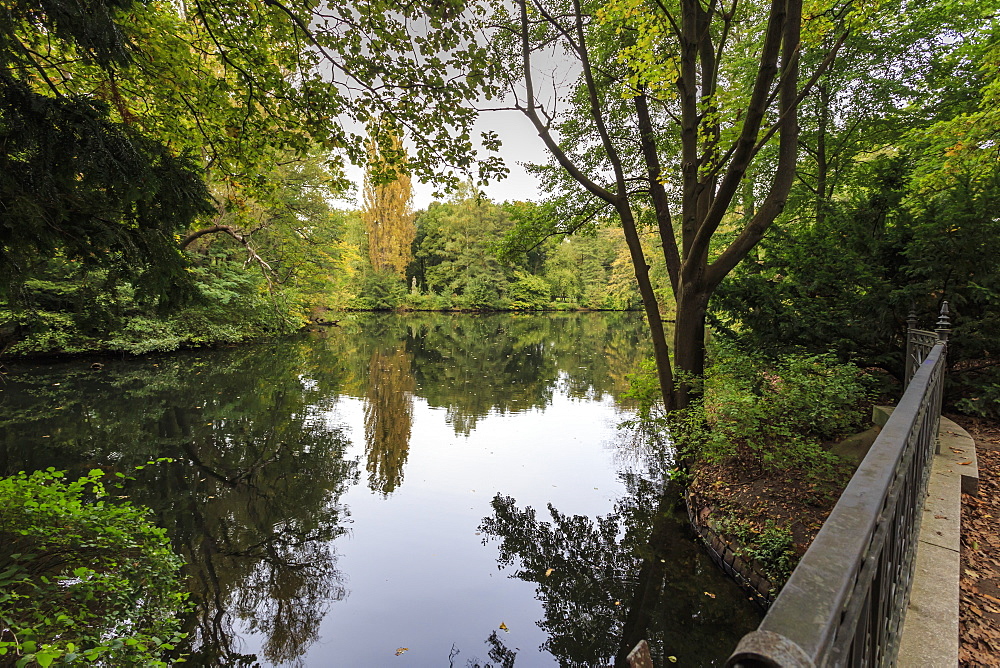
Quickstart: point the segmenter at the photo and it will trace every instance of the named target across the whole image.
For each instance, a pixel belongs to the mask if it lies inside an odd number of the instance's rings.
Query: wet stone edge
[[[727,540],[723,535],[711,528],[706,521],[714,507],[688,488],[683,495],[689,522],[691,526],[702,540],[709,555],[718,566],[731,578],[741,586],[750,598],[766,610],[777,596],[778,590],[753,562],[739,556],[740,544],[736,541]]]

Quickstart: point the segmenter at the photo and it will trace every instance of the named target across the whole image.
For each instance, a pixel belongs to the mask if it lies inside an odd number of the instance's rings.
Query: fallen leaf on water
[[[548,577],[553,573],[555,569],[553,568],[548,568],[545,572],[545,576]]]
[[[398,656],[402,654],[407,651],[408,651],[409,648],[405,647],[396,648],[395,655]]]
[[[717,598],[716,597],[716,595],[712,593],[705,591],[707,592],[704,592],[705,595],[713,599]]]
[[[672,663],[676,663],[677,661],[677,657],[675,656],[668,656],[667,659]]]
[[[500,626],[499,624],[499,629],[505,631],[505,632],[509,632],[509,630],[505,623],[503,622],[501,622]]]

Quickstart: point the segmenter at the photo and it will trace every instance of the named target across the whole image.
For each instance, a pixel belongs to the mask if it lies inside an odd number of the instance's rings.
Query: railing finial
[[[909,330],[916,329],[917,322],[917,318],[916,307],[915,302],[911,301],[910,305],[910,309],[907,318],[907,324]]]
[[[935,330],[940,341],[947,342],[951,331],[951,323],[949,315],[950,309],[948,301],[943,301],[941,306],[940,313]]]

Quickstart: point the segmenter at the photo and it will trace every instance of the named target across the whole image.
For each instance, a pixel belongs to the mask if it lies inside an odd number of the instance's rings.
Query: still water
[[[462,667],[609,666],[640,638],[650,639],[657,667],[721,665],[739,637],[759,622],[759,611],[711,563],[693,541],[664,482],[671,459],[663,447],[617,426],[630,417],[625,377],[647,353],[642,319],[636,314],[539,315],[357,315],[322,333],[279,343],[124,360],[84,359],[48,364],[9,363],[0,390],[0,474],[51,466],[76,472],[96,467],[125,472],[156,457],[174,460],[141,468],[124,493],[150,508],[184,558],[195,608],[187,620],[189,666],[441,666]]]

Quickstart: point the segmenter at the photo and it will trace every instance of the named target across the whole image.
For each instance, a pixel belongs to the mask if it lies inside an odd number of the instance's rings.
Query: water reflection
[[[317,640],[319,625],[328,607],[346,595],[333,540],[347,531],[341,524],[347,514],[337,500],[356,478],[356,465],[343,459],[345,442],[315,419],[296,425],[301,431],[295,444],[283,441],[281,429],[238,427],[218,438],[194,438],[185,445],[186,460],[170,466],[169,478],[177,503],[164,503],[162,481],[149,480],[150,498],[137,491],[138,498],[155,507],[188,564],[188,574],[195,582],[196,610],[188,625],[196,652],[193,660],[204,665],[239,665],[239,660],[258,657],[242,656],[233,626],[236,619],[248,632],[262,635],[262,656],[272,663],[292,664]]]
[[[275,344],[124,360],[76,360],[43,365],[6,362],[9,372],[0,388],[0,474],[52,466],[78,473],[96,467],[135,475],[124,493],[151,508],[186,561],[194,609],[186,624],[191,665],[446,665],[484,668],[519,665],[607,665],[641,628],[670,654],[687,656],[670,646],[667,629],[708,620],[710,630],[729,622],[700,591],[719,577],[658,508],[657,492],[637,476],[625,476],[624,493],[612,504],[622,486],[602,443],[627,384],[624,379],[645,352],[642,320],[632,314],[533,316],[453,316],[414,314],[361,316],[319,336]],[[550,510],[551,522],[542,522],[511,498],[497,497],[484,527],[500,542],[501,563],[517,569],[517,577],[536,586],[541,606],[502,578],[493,578],[496,565],[475,531],[496,492],[505,489],[516,496],[583,504],[592,518]],[[662,459],[644,451],[630,456],[631,467]],[[501,608],[515,631],[496,632]],[[174,460],[134,471],[134,467],[161,456]],[[397,658],[392,651],[408,643],[414,650]],[[403,640],[418,625],[419,637]]]
[[[3,391],[2,449],[5,472],[48,465],[77,471],[95,466],[136,475],[124,490],[133,500],[151,507],[187,564],[195,608],[184,629],[191,634],[192,661],[206,665],[251,665],[258,657],[242,654],[233,625],[237,622],[263,637],[263,658],[273,663],[292,663],[314,642],[325,609],[345,595],[332,540],[345,532],[339,497],[357,477],[356,464],[343,458],[347,442],[340,427],[328,425],[323,408],[330,408],[337,367],[321,352],[294,349],[288,357],[244,349],[203,357],[190,355],[110,364],[97,373],[76,362],[16,375]],[[161,456],[174,460],[132,472],[134,467]],[[316,374],[320,365],[329,373]]]
[[[625,475],[628,494],[618,501],[612,513],[594,518],[564,514],[550,504],[546,507],[551,521],[539,520],[533,507],[518,508],[515,499],[499,494],[492,500],[493,515],[484,519],[480,529],[491,539],[500,540],[500,564],[513,570],[509,577],[534,583],[545,617],[536,623],[548,634],[542,648],[557,658],[561,666],[628,667],[627,654],[642,639],[649,641],[655,665],[722,665],[732,648],[717,641],[736,630],[752,631],[759,619],[734,583],[718,581],[710,592],[698,591],[706,580],[699,571],[714,568],[692,542],[682,539],[687,528],[678,504],[680,490],[669,484],[664,488],[636,475]]]
[[[403,481],[403,470],[408,455],[413,413],[413,394],[415,382],[411,367],[411,357],[400,343],[396,347],[377,348],[372,352],[369,364],[364,419],[368,479],[370,490],[387,495],[394,491]]]

